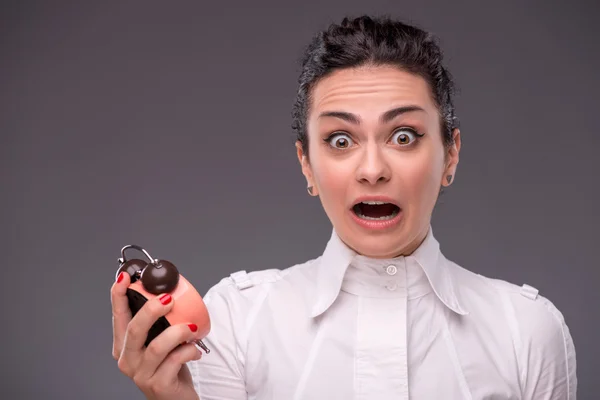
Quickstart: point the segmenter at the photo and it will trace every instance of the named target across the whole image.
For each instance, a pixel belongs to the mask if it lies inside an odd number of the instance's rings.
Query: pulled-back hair
[[[390,65],[418,75],[425,79],[431,90],[433,99],[440,114],[440,124],[444,146],[452,145],[452,131],[459,123],[454,111],[453,98],[455,90],[451,75],[442,63],[443,55],[435,36],[417,27],[385,17],[377,18],[362,16],[354,19],[344,18],[341,24],[333,24],[316,35],[307,47],[301,61],[302,69],[298,80],[299,86],[292,114],[292,126],[298,139],[302,144],[304,154],[308,155],[307,118],[311,100],[311,90],[319,81],[333,72],[340,69],[364,66]]]

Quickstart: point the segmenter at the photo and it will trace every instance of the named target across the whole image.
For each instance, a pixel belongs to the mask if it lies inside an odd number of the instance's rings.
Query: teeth
[[[355,213],[362,219],[369,220],[375,220],[380,221],[393,219],[399,212],[399,210],[394,210],[394,211],[391,215],[387,216],[377,217],[372,217],[366,216],[362,214],[359,212]]]
[[[371,205],[380,205],[387,204],[386,202],[376,201],[364,201],[361,203]]]

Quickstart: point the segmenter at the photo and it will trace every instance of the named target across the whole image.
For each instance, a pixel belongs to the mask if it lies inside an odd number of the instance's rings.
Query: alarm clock
[[[168,313],[157,320],[149,330],[145,345],[146,346],[161,333],[170,326],[182,323],[193,323],[197,325],[196,338],[193,342],[208,354],[210,351],[201,339],[207,336],[211,328],[210,319],[207,308],[201,296],[189,281],[181,275],[174,264],[166,260],[152,258],[145,249],[137,245],[126,245],[121,250],[121,256],[118,260],[119,266],[116,276],[123,272],[129,273],[130,283],[126,291],[129,307],[134,316],[147,301],[161,294],[167,293],[171,295],[174,300],[174,305]],[[148,261],[137,258],[126,259],[124,252],[129,249],[134,249],[144,253]]]

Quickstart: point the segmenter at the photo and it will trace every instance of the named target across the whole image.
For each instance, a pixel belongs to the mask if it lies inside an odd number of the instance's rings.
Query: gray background
[[[111,355],[111,316],[109,290],[115,275],[120,248],[132,242],[146,247],[154,257],[171,259],[202,293],[231,271],[283,268],[320,255],[332,230],[317,198],[308,197],[295,153],[290,113],[295,94],[299,55],[313,33],[345,15],[390,14],[429,29],[441,37],[450,68],[462,90],[456,104],[462,124],[463,147],[456,181],[441,197],[432,224],[447,257],[480,274],[535,286],[564,313],[578,352],[579,399],[594,399],[600,392],[600,373],[598,262],[599,146],[598,93],[600,86],[598,7],[591,2],[523,2],[373,1],[263,2],[238,0],[219,3],[150,1],[2,3],[0,27],[0,133],[3,317],[0,397],[15,399],[142,399],[141,393],[119,370]]]

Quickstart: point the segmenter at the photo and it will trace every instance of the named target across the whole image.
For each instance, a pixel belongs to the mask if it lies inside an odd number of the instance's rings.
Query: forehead
[[[435,113],[436,109],[429,86],[423,78],[417,75],[392,66],[364,66],[364,67],[341,69],[324,78],[316,84],[312,91],[311,114],[328,110],[341,110],[359,113],[380,112],[388,109],[392,106],[410,105],[419,105],[430,113]]]

